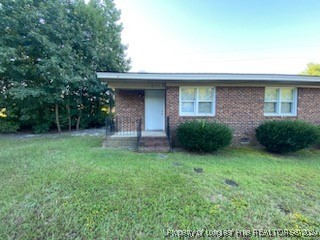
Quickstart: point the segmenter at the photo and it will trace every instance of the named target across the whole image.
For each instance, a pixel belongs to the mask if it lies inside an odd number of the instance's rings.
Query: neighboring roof
[[[295,83],[311,83],[320,84],[320,76],[295,75],[275,74],[241,74],[219,73],[126,73],[104,72],[97,72],[97,77],[100,79],[115,81],[115,80],[126,81],[133,81],[131,80],[142,81],[173,81],[177,82],[184,81],[190,82],[197,81],[201,81],[238,82],[246,81],[247,82],[255,82],[259,81],[266,82],[272,82]]]

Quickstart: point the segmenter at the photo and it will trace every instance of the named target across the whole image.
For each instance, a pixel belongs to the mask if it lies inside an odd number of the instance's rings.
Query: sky
[[[320,0],[114,0],[115,5],[121,12],[121,21],[123,25],[122,42],[128,46],[127,55],[132,59],[130,72],[171,72],[220,73],[269,73],[298,74],[306,68],[307,63],[312,62],[320,63]]]

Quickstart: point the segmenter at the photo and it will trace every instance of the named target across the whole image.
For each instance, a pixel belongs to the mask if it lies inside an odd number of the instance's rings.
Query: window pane
[[[196,88],[183,88],[181,91],[181,99],[184,100],[189,100],[193,101],[195,100],[196,92]]]
[[[277,101],[277,95],[278,89],[274,88],[266,88],[265,91],[265,101]]]
[[[271,102],[269,103],[265,103],[265,106],[264,104],[265,110],[264,108],[265,113],[276,113],[276,109],[277,105],[276,103]]]
[[[291,89],[290,89],[285,88],[281,89],[281,101],[293,101],[293,90]]]
[[[182,109],[181,109],[183,113],[194,113],[194,104],[195,106],[194,102],[182,102]]]
[[[281,113],[285,114],[286,113],[292,113],[292,103],[281,103]]]
[[[199,97],[199,101],[212,101],[213,97],[213,88],[199,88],[198,91]]]
[[[210,102],[199,102],[198,113],[202,113],[211,114],[212,112],[212,103]]]

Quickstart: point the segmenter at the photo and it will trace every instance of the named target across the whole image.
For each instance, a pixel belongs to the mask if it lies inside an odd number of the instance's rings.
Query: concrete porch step
[[[170,150],[170,146],[168,141],[166,137],[142,137],[140,140],[138,148],[139,153],[140,152],[169,152]]]
[[[165,137],[142,137],[140,140],[140,146],[161,146],[165,145],[163,146],[169,145],[168,142],[167,138]]]
[[[138,151],[142,153],[160,152],[170,152],[170,148],[169,146],[167,147],[158,146],[156,147],[139,147]]]

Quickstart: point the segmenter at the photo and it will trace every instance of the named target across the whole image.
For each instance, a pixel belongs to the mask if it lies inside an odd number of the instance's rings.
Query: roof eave
[[[245,82],[271,82],[278,83],[276,82],[285,83],[311,83],[320,84],[320,77],[313,76],[293,75],[269,74],[180,74],[150,73],[147,74],[143,73],[120,73],[98,72],[97,77],[106,81],[148,81],[181,82],[236,82],[240,83],[244,81]]]

